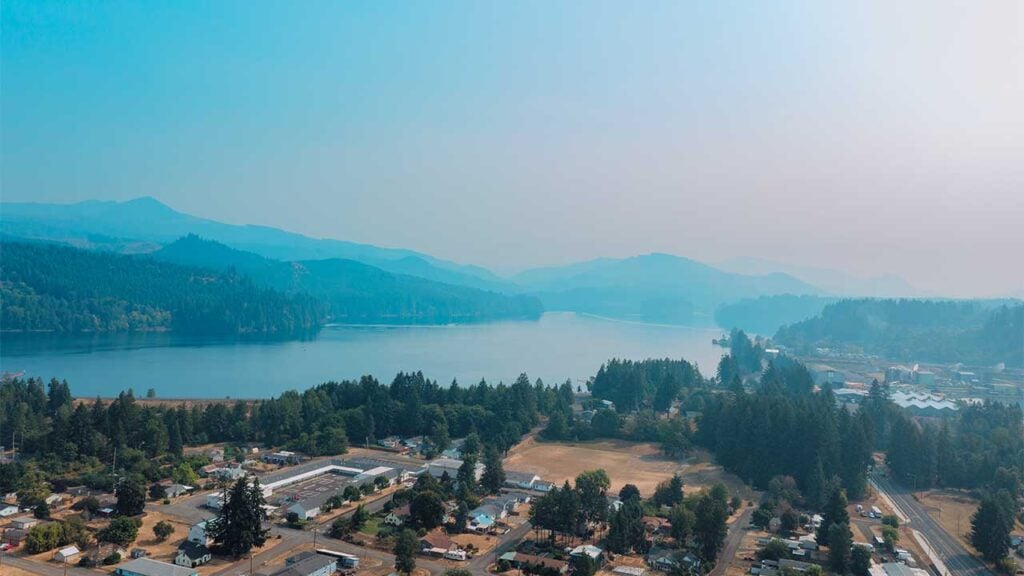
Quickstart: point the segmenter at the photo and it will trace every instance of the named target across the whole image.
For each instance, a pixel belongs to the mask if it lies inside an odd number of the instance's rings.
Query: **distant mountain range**
[[[728,271],[749,274],[761,274],[784,273],[809,283],[834,296],[850,296],[888,298],[893,297],[917,297],[925,295],[902,277],[895,275],[885,275],[863,278],[837,270],[789,265],[754,257],[745,257],[730,260],[717,264],[718,268]]]
[[[353,260],[334,258],[285,262],[234,249],[217,242],[188,235],[150,254],[153,259],[182,265],[237,272],[250,278],[258,285],[288,294],[306,294],[326,303],[332,321],[348,323],[429,323],[472,322],[504,318],[532,319],[539,317],[544,308],[535,297],[523,295],[509,295],[463,286],[442,283],[420,277],[393,273]]]
[[[561,267],[536,269],[524,272],[511,278],[513,282],[538,295],[548,309],[561,309],[642,321],[688,324],[711,324],[716,306],[738,299],[777,294],[819,294],[820,290],[791,276],[779,273],[753,276],[726,272],[688,258],[656,253],[621,259],[599,259]]]
[[[454,263],[410,250],[387,248],[330,239],[318,239],[270,227],[227,224],[178,212],[153,198],[146,197],[124,202],[88,201],[75,204],[0,203],[0,235],[7,240],[38,240],[61,243],[85,249],[128,254],[152,254],[156,259],[220,270],[234,268],[264,285],[286,293],[306,293],[325,300],[342,318],[354,318],[347,310],[378,308],[386,317],[394,308],[420,311],[412,302],[423,297],[442,309],[458,310],[454,318],[534,316],[538,308],[528,297],[536,296],[547,310],[564,310],[638,321],[711,325],[717,307],[736,300],[783,294],[818,295],[828,292],[794,274],[779,271],[751,274],[743,270],[725,270],[682,257],[665,254],[651,254],[620,259],[603,258],[569,265],[529,270],[506,279],[483,268]],[[495,313],[471,314],[474,306],[491,310]]]
[[[123,202],[91,201],[69,204],[25,203],[0,203],[0,233],[14,237],[64,242],[78,247],[128,253],[149,252],[190,234],[269,258],[288,261],[340,258],[358,261],[396,274],[406,274],[446,283],[497,291],[507,288],[506,284],[484,268],[453,263],[410,250],[386,248],[332,239],[318,239],[266,226],[228,224],[180,213],[150,196]]]

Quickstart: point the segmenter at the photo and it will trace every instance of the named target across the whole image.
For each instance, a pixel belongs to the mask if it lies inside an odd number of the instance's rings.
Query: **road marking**
[[[888,495],[885,491],[881,489],[874,479],[869,480],[872,486],[881,497],[896,514],[901,522],[902,523],[910,523],[910,519],[894,501]]]

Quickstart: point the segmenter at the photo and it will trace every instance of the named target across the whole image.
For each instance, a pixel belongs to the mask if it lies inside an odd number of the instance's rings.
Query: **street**
[[[923,534],[933,549],[954,576],[989,576],[993,574],[983,562],[968,552],[958,539],[947,532],[934,520],[914,497],[911,490],[893,483],[890,479],[875,472],[871,474],[871,479],[876,487],[893,501],[910,521],[910,526]]]
[[[709,576],[721,576],[725,571],[731,561],[733,561],[750,521],[753,511],[752,507],[746,507],[735,521],[730,527],[716,566],[711,572]]]

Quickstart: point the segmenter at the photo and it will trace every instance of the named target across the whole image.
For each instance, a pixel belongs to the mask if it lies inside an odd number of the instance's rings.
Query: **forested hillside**
[[[167,330],[191,334],[294,334],[317,329],[326,315],[322,305],[304,295],[286,295],[274,290],[258,287],[245,277],[234,273],[182,266],[135,257],[88,251],[55,245],[5,242],[0,245],[0,293],[3,303],[0,319],[3,331],[101,332]]]
[[[971,301],[880,300],[862,299],[841,301],[827,306],[819,316],[781,328],[774,337],[775,341],[800,351],[818,347],[828,347],[846,350],[857,350],[898,360],[978,364],[993,364],[1004,362],[1009,366],[1024,367],[1024,305],[1018,301],[1001,302]]]
[[[510,296],[463,286],[457,286],[400,274],[394,274],[353,260],[333,259],[283,262],[262,257],[252,253],[236,250],[222,244],[190,235],[174,242],[153,254],[156,259],[215,269],[232,269],[249,276],[259,285],[291,294],[308,294],[324,302],[330,313],[331,321],[342,323],[427,323],[471,322],[505,318],[537,318],[543,310],[540,300],[527,296]]]
[[[754,299],[745,299],[722,305],[715,312],[716,323],[721,327],[727,329],[738,328],[751,333],[770,336],[783,326],[811,318],[821,313],[825,306],[838,300],[838,298],[807,295],[799,296],[787,294],[783,295],[763,296]]]

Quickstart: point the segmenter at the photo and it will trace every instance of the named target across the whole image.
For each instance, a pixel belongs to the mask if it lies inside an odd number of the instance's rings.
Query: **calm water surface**
[[[619,322],[567,313],[547,313],[538,321],[515,321],[453,326],[336,326],[324,328],[314,339],[303,341],[245,341],[189,338],[167,334],[99,335],[88,336],[6,335],[0,341],[0,370],[34,376],[66,378],[77,396],[111,395],[132,387],[138,395],[153,387],[163,398],[202,397],[264,398],[289,389],[303,389],[327,380],[353,379],[369,373],[388,383],[398,371],[422,370],[426,376],[446,384],[456,378],[460,383],[512,381],[522,372],[550,383],[585,380],[608,358],[680,357],[697,362],[705,376],[713,373],[722,351],[710,343],[720,330]]]

